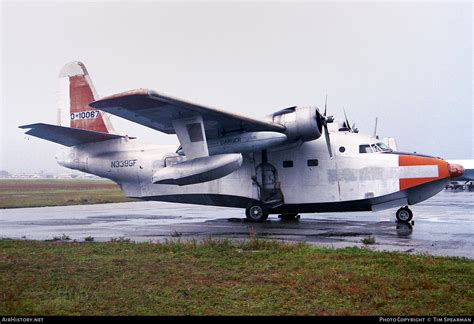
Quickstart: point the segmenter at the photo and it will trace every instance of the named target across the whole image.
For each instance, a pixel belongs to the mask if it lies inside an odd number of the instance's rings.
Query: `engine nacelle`
[[[287,108],[273,114],[272,117],[273,122],[280,124],[286,127],[286,131],[285,134],[290,141],[301,140],[304,142],[314,140],[320,137],[322,133],[322,128],[321,115],[316,107],[298,107],[293,107]]]

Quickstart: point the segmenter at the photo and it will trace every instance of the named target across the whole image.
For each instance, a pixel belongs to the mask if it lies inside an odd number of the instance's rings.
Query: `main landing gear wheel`
[[[412,220],[413,216],[413,212],[407,206],[399,208],[396,213],[396,218],[398,222],[403,223],[408,223]]]
[[[247,219],[251,222],[264,222],[268,217],[268,211],[266,207],[263,204],[259,203],[252,203],[247,206],[246,211],[246,215]]]

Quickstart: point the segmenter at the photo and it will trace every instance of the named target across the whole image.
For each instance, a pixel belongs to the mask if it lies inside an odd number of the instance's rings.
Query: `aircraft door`
[[[260,200],[265,203],[273,205],[275,207],[283,204],[283,195],[280,188],[280,183],[278,180],[278,173],[276,169],[272,164],[268,163],[266,155],[266,151],[262,151],[262,163],[256,167],[256,175],[254,180],[259,188]]]

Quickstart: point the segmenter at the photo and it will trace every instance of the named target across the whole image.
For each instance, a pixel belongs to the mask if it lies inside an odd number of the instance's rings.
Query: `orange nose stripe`
[[[438,166],[438,177],[416,178],[409,178],[399,179],[400,190],[403,190],[420,185],[430,182],[442,179],[451,177],[448,167],[449,164],[445,161],[441,159],[432,158],[416,156],[406,155],[399,155],[399,166],[409,166],[434,165]]]

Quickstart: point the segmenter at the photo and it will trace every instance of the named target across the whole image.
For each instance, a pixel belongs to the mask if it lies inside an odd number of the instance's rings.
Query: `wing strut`
[[[176,134],[184,150],[184,152],[188,160],[196,158],[209,156],[206,135],[204,129],[204,125],[202,116],[194,116],[194,117],[182,119],[173,120],[172,123]]]

